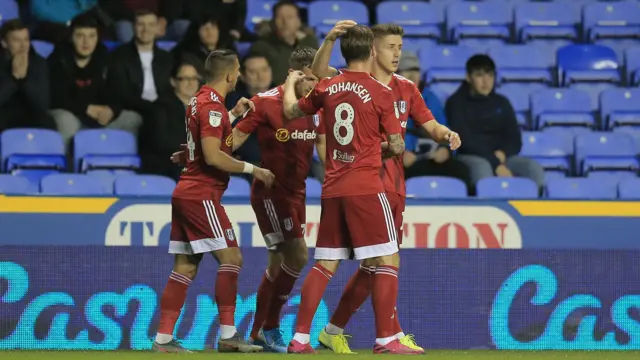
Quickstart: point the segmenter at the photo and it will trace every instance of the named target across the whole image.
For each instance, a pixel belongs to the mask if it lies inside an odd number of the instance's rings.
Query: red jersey
[[[409,116],[413,119],[416,126],[420,126],[429,121],[435,120],[433,115],[427,106],[420,92],[415,84],[411,81],[401,76],[394,74],[389,86],[392,90],[395,111],[400,123],[403,138],[405,137],[407,124]],[[405,196],[406,189],[405,184],[403,159],[400,157],[393,157],[385,160],[381,174],[385,187],[385,191],[392,192]]]
[[[265,187],[263,182],[254,180],[252,187],[252,195],[256,197],[264,197],[294,199],[304,202],[306,194],[306,185],[305,181],[310,169],[315,142],[317,135],[316,130],[320,121],[320,115],[316,114],[295,119],[285,124],[283,106],[283,90],[280,86],[254,96],[251,100],[255,103],[256,110],[248,113],[235,127],[240,131],[247,134],[256,131],[261,154],[261,167],[271,170],[275,176],[275,183],[273,188],[269,189]]]
[[[374,194],[384,192],[384,186],[379,174],[382,166],[380,141],[381,133],[394,134],[401,134],[400,123],[396,117],[391,89],[373,78],[370,74],[362,72],[343,71],[338,75],[332,78],[321,80],[309,94],[298,102],[298,108],[308,114],[313,114],[323,108],[325,131],[329,134],[326,138],[325,178],[322,191],[322,197],[327,198],[357,195]]]
[[[231,123],[224,102],[224,98],[209,86],[205,85],[199,91],[190,101],[186,114],[187,155],[186,156],[187,164],[174,191],[173,196],[178,198],[203,199],[211,197],[219,198],[227,187],[229,179],[229,173],[206,164],[202,150],[201,139],[208,137],[215,137],[221,140],[221,151],[231,155],[232,149]]]

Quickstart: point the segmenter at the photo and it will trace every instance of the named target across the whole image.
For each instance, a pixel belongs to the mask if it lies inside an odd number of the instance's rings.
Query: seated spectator
[[[192,22],[182,41],[173,49],[174,58],[176,62],[181,62],[185,60],[185,57],[196,57],[200,62],[200,66],[204,66],[205,60],[211,52],[217,49],[230,49],[236,51],[235,44],[231,38],[220,31],[219,21],[214,17],[208,17],[196,22]],[[191,62],[191,59],[186,60]]]
[[[173,64],[173,60],[170,54],[154,45],[157,32],[158,19],[156,15],[147,11],[136,13],[135,24],[135,39],[131,42],[120,46],[113,52],[107,75],[107,82],[110,90],[116,94],[124,109],[135,111],[145,118],[154,113],[153,102],[157,99],[159,94],[171,91],[171,87],[169,81]]]
[[[0,29],[0,36],[2,48],[0,52],[0,130],[19,127],[37,127],[55,129],[55,124],[47,112],[50,100],[49,75],[45,60],[35,53],[31,48],[29,30],[19,19],[5,21]]]
[[[535,181],[541,189],[544,184],[544,171],[538,163],[531,159],[518,156],[522,146],[521,134],[512,105],[507,98],[495,92],[495,63],[488,55],[475,55],[466,62],[466,79],[446,103],[446,115],[451,129],[459,133],[463,143],[458,152],[458,159],[466,164],[470,171],[474,184],[481,179],[494,176],[509,177],[513,176],[526,177]]]
[[[33,38],[53,42],[57,42],[64,41],[68,35],[68,31],[67,27],[73,18],[80,14],[88,11],[94,8],[98,0],[29,0],[31,14],[37,21],[37,25],[33,32]]]
[[[276,83],[283,83],[287,76],[289,67],[288,60],[294,50],[299,47],[309,47],[318,48],[318,40],[313,33],[313,30],[303,28],[299,14],[299,9],[294,2],[287,0],[281,0],[272,9],[273,18],[271,28],[271,32],[252,46],[249,52],[262,55],[267,58],[272,69],[273,75],[273,81]]]
[[[107,48],[98,41],[98,24],[94,17],[85,15],[80,15],[71,22],[71,41],[60,43],[48,59],[51,76],[52,103],[50,112],[54,119],[66,145],[80,129],[104,127],[129,131],[135,134],[142,123],[142,117],[133,111],[122,110],[116,100],[115,94],[107,88],[104,76],[107,68]]]
[[[418,88],[421,92],[424,89],[425,85],[424,81],[422,80],[421,71],[419,60],[416,54],[410,51],[403,51],[399,62],[398,69],[398,74],[408,79],[414,83]],[[442,119],[437,117],[439,123],[443,124]],[[439,100],[438,102],[439,106],[441,107]]]
[[[168,160],[173,152],[186,142],[185,125],[185,112],[190,100],[198,91],[202,77],[197,64],[181,63],[172,72],[171,81],[172,91],[163,94],[158,100],[154,120],[154,125],[146,136],[149,136],[146,148],[142,149],[143,168],[145,173],[150,173],[168,176],[178,181],[182,168]]]

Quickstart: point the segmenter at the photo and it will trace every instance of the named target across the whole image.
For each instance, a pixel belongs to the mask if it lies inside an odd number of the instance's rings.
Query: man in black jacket
[[[451,129],[459,133],[465,141],[458,151],[458,159],[467,165],[470,171],[472,180],[474,184],[479,180],[486,177],[498,176],[505,177],[517,176],[531,178],[541,189],[544,184],[544,171],[538,163],[531,159],[518,156],[522,146],[521,134],[513,108],[508,99],[494,91],[496,67],[492,59],[486,55],[475,55],[469,59],[466,65],[467,74],[466,79],[452,96],[448,99],[445,109],[447,119]]]
[[[5,21],[0,29],[0,34],[2,49],[0,53],[0,131],[11,128],[22,127],[37,127],[55,129],[54,121],[47,113],[49,106],[49,75],[45,60],[39,56],[31,49],[29,32],[25,25],[18,19]]]
[[[98,41],[98,23],[92,16],[81,15],[73,19],[71,26],[71,41],[59,44],[48,59],[49,67],[51,71],[52,101],[51,112],[66,145],[70,141],[77,131],[84,128],[98,128],[102,127],[125,130],[135,134],[142,123],[142,119],[140,115],[132,111],[122,110],[116,99],[115,94],[107,88],[105,77],[107,62],[107,48]]]

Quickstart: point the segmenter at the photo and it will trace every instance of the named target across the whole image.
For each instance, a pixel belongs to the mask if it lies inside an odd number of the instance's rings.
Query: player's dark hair
[[[78,15],[71,20],[70,28],[72,32],[76,29],[84,28],[99,29],[99,25],[97,19],[92,15],[88,13],[84,13]]]
[[[379,38],[391,35],[404,36],[404,29],[399,25],[391,23],[381,24],[374,25],[371,29],[373,33],[375,38]]]
[[[237,54],[231,50],[222,49],[224,50],[215,50],[210,53],[207,58],[205,62],[205,77],[207,81],[220,78],[222,75],[226,75],[230,70],[237,60]]]
[[[478,71],[490,73],[495,73],[496,69],[496,66],[492,58],[487,55],[483,54],[477,54],[468,59],[466,63],[466,70],[467,74],[471,74],[474,72]]]
[[[275,19],[279,9],[285,6],[291,6],[295,8],[298,13],[299,13],[299,8],[294,1],[288,0],[279,0],[272,8],[272,19]]]
[[[355,61],[366,61],[370,58],[373,45],[374,35],[371,29],[363,25],[357,25],[350,28],[340,37],[340,47],[342,55],[346,62],[348,64]]]
[[[0,28],[0,37],[4,40],[6,40],[7,36],[12,32],[27,29],[26,25],[19,19],[10,19],[12,20],[5,21]]]
[[[241,67],[243,74],[246,70],[246,66],[245,66],[247,62],[248,61],[252,59],[264,59],[267,61],[268,61],[266,57],[262,54],[254,52],[248,54],[242,59],[241,66]]]
[[[306,67],[311,67],[312,64],[317,51],[317,50],[311,47],[299,47],[293,51],[289,58],[289,65],[290,69],[297,70],[302,70]]]
[[[144,16],[151,15],[157,16],[157,14],[150,10],[146,9],[138,9],[134,14],[134,22],[137,22],[139,18]]]

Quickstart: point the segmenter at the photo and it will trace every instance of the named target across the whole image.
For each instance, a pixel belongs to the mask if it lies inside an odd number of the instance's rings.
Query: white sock
[[[309,334],[295,333],[293,340],[294,340],[302,344],[308,344],[310,341],[310,336]]]
[[[394,335],[398,340],[399,340],[403,338],[404,336],[405,338],[405,336],[404,332],[400,332]]]
[[[166,344],[172,341],[173,339],[173,335],[169,334],[165,334],[157,333],[157,334],[155,338],[155,342],[159,344]]]
[[[236,334],[237,331],[235,326],[225,325],[220,325],[219,334],[220,332],[220,338],[223,339],[228,339],[232,337]]]
[[[342,335],[344,331],[344,329],[338,327],[330,323],[326,325],[325,330],[329,335]]]
[[[376,338],[376,343],[377,343],[384,346],[397,339],[396,338],[395,336],[394,336],[390,336],[392,337],[380,338]]]

